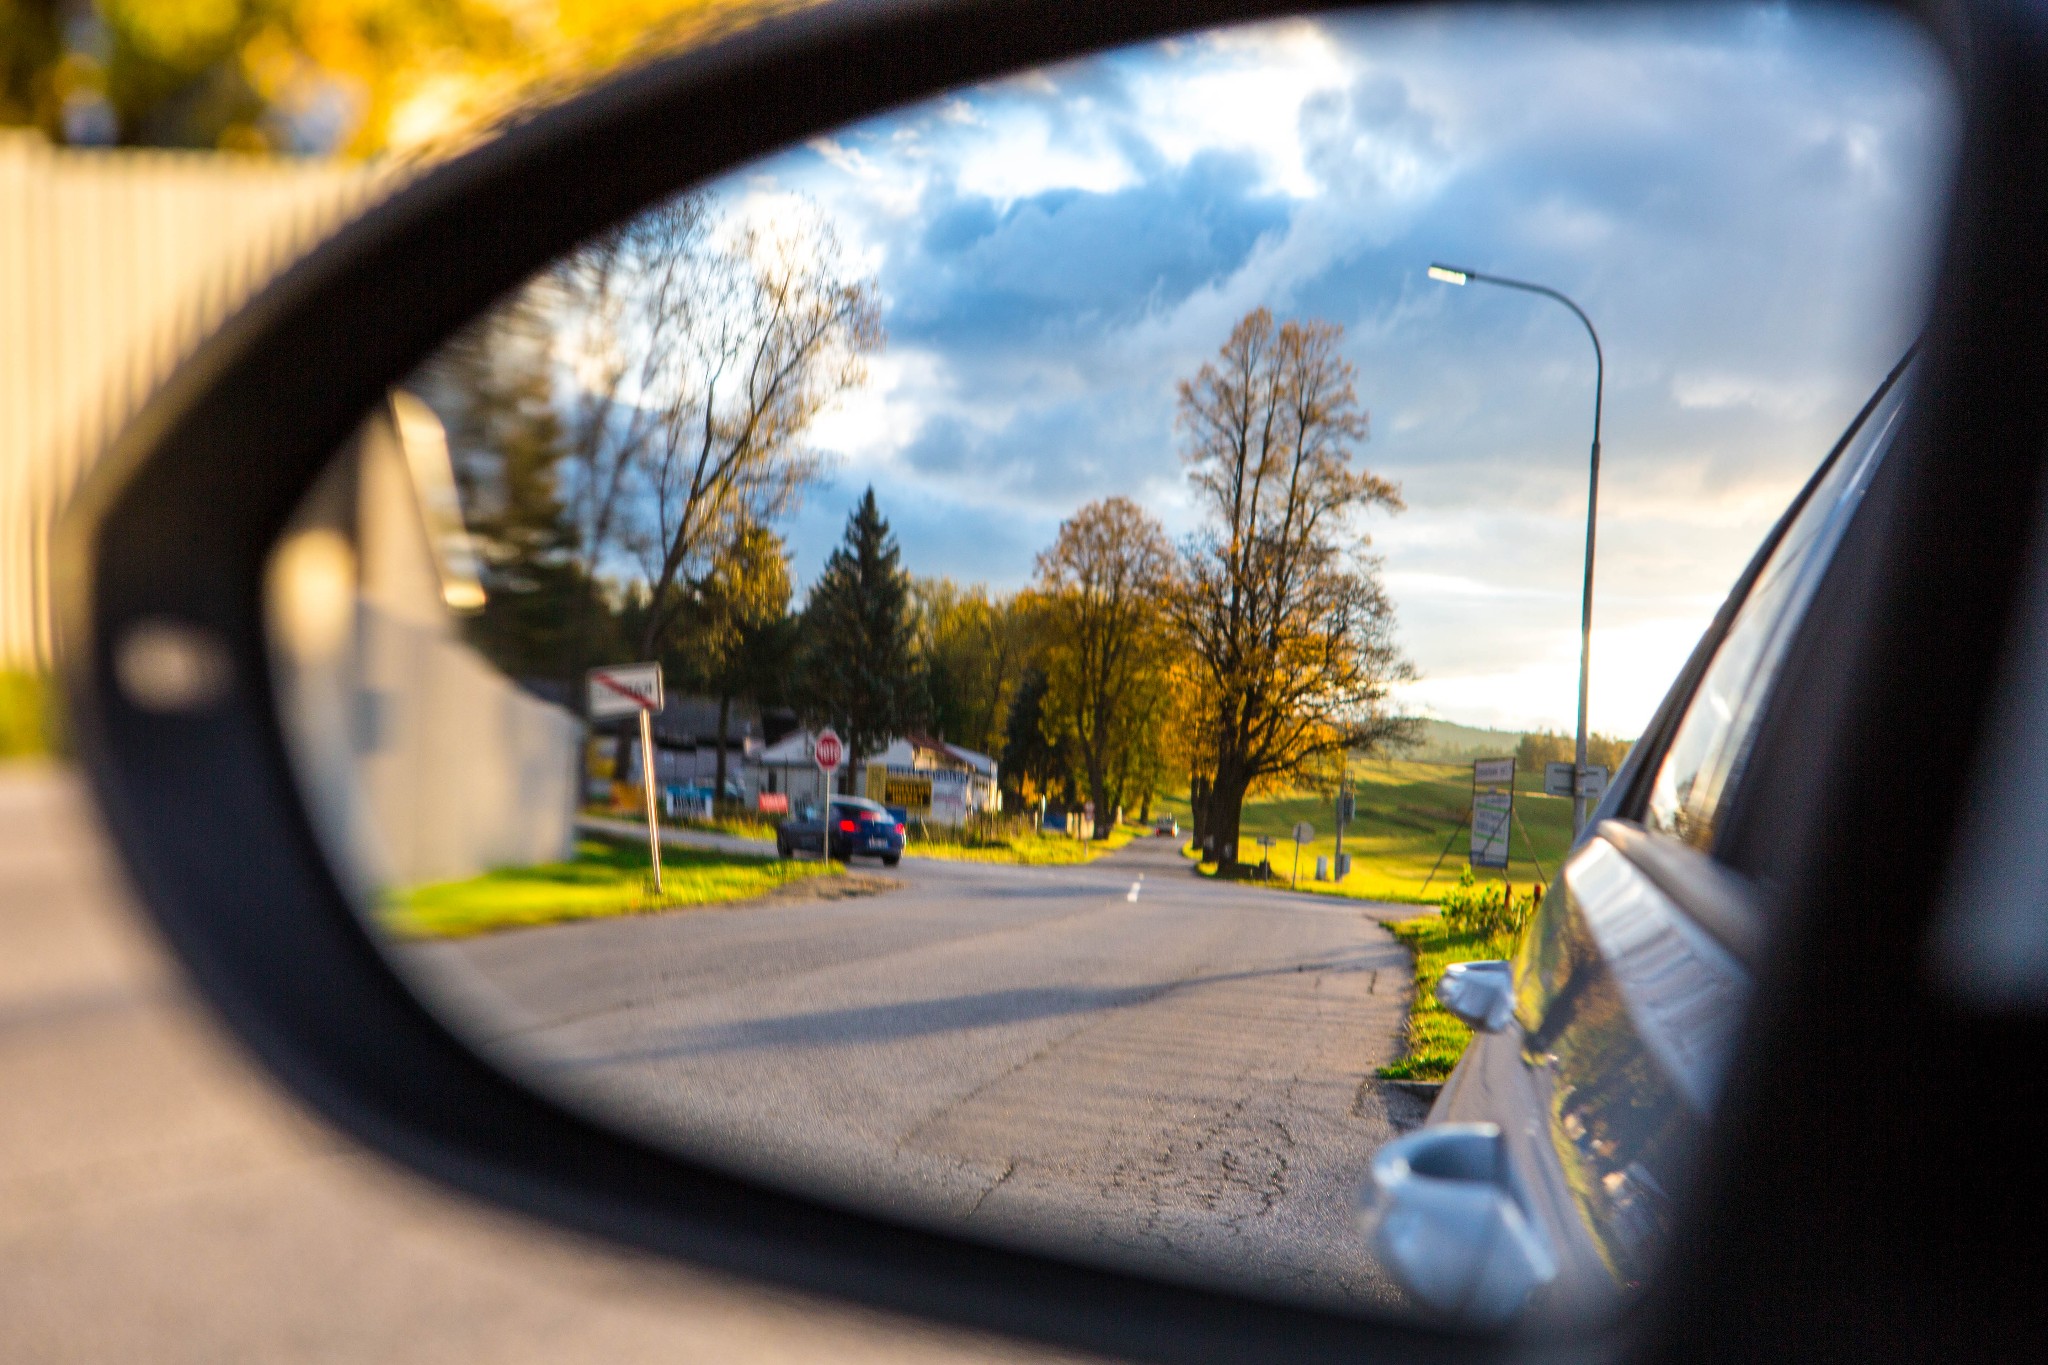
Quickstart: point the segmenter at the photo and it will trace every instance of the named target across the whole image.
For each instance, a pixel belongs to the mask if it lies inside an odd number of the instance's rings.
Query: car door
[[[1664,1248],[1714,1105],[1753,978],[1770,942],[1753,886],[1716,856],[1716,838],[1741,795],[1748,760],[1780,666],[1869,482],[1899,428],[1911,389],[1909,365],[1902,363],[1871,400],[1756,556],[1562,869],[1515,962],[1513,1023],[1475,1040],[1431,1111],[1432,1126],[1476,1121],[1498,1125],[1504,1172],[1526,1214],[1542,1231],[1554,1271],[1531,1307],[1565,1312],[1646,1282]]]

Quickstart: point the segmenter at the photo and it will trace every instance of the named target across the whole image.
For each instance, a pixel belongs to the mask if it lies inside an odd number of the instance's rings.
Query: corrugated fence
[[[66,501],[128,417],[201,338],[275,273],[378,196],[393,178],[358,165],[179,152],[53,150],[38,134],[0,129],[0,668],[47,668],[53,652],[48,586],[50,530]]]

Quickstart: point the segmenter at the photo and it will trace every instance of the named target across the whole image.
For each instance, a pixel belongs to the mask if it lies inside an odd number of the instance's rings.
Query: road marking
[[[1126,897],[1127,902],[1134,903],[1138,900],[1142,882],[1142,874],[1138,881],[1134,881]]]

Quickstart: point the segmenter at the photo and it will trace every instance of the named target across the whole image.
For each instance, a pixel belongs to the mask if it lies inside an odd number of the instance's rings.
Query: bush
[[[1440,903],[1441,916],[1448,929],[1455,934],[1485,937],[1520,934],[1540,903],[1542,889],[1534,887],[1509,901],[1504,883],[1477,884],[1469,866]]]

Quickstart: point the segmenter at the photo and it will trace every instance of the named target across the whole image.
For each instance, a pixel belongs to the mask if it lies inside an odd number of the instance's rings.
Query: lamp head
[[[1428,268],[1427,273],[1430,279],[1449,284],[1462,286],[1468,282],[1471,272],[1433,263]]]

